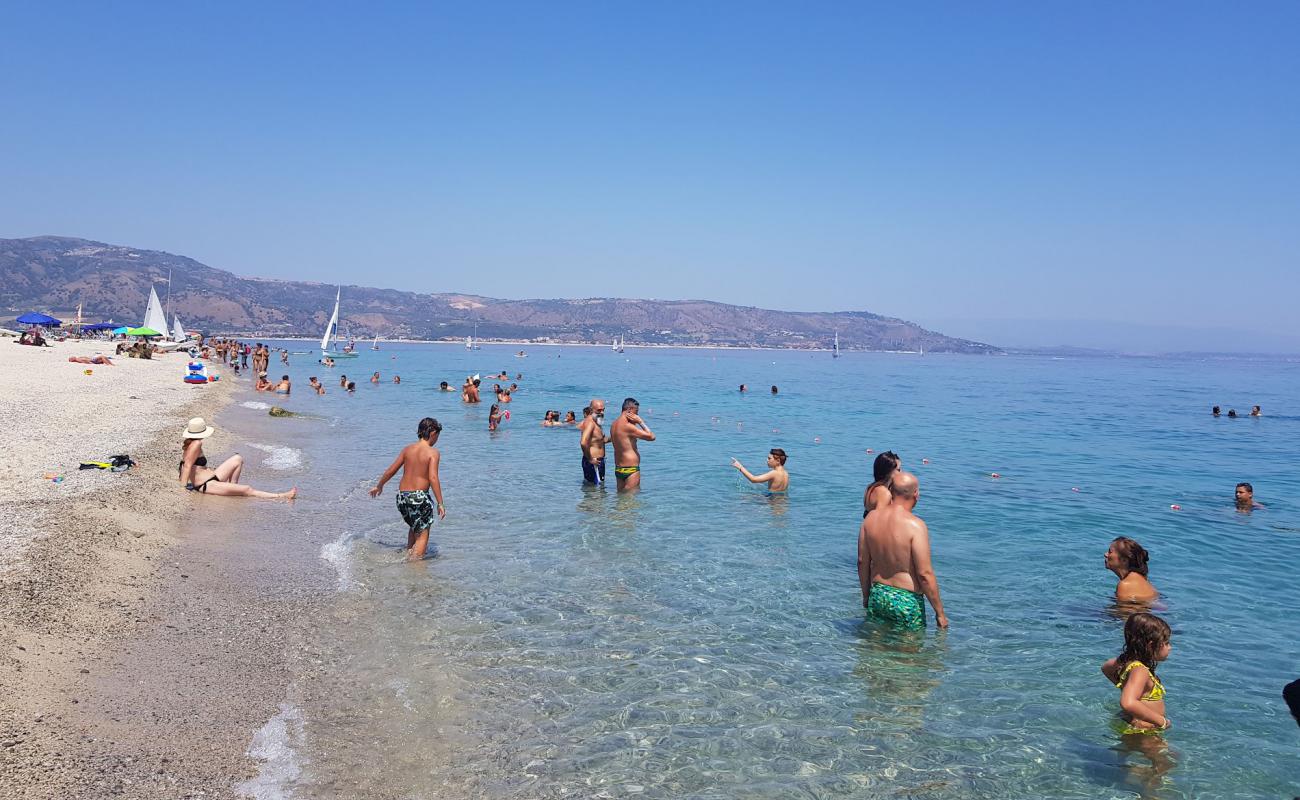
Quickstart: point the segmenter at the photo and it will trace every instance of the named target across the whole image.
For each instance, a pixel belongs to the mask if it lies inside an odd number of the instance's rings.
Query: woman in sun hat
[[[179,465],[179,480],[187,490],[213,495],[251,497],[266,499],[293,499],[296,495],[296,487],[281,493],[266,492],[238,483],[243,467],[243,458],[238,455],[231,456],[215,469],[210,469],[202,448],[202,441],[210,436],[215,430],[202,417],[190,419],[182,434],[183,442],[182,459]]]

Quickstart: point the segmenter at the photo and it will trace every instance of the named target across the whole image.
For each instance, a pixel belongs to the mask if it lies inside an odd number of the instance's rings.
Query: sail
[[[340,297],[341,297],[341,288],[336,291],[336,303],[331,317],[321,341],[321,349],[323,353],[328,352],[329,348],[330,340],[336,331],[338,322]]]
[[[179,343],[187,341],[188,337],[180,322],[177,314],[173,319],[173,327],[172,334],[174,341]]]
[[[165,335],[169,329],[158,296],[151,285],[151,289],[145,317],[141,327],[150,328],[159,333]]]

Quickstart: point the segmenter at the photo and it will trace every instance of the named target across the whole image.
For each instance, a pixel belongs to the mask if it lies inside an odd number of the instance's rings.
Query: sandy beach
[[[220,535],[252,509],[242,501],[190,496],[175,481],[179,431],[191,415],[218,422],[235,380],[195,387],[181,382],[187,356],[173,353],[148,362],[115,357],[115,367],[68,363],[68,356],[112,352],[108,343],[70,342],[47,348],[22,347],[0,340],[0,448],[6,455],[0,474],[0,695],[0,796],[8,798],[114,797],[153,798],[233,796],[233,785],[257,771],[245,754],[253,732],[275,713],[285,685],[286,623],[299,608],[293,576],[272,573],[273,545]],[[128,472],[78,471],[79,461],[101,459],[128,453],[138,464]],[[214,455],[230,447],[232,435],[219,427],[207,446]]]

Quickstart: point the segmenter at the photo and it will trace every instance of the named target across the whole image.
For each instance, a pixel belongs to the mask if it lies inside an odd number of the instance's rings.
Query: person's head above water
[[[772,385],[770,390],[771,394],[775,395],[776,394],[778,393],[778,388],[776,385]]]
[[[873,481],[877,483],[884,483],[888,481],[895,472],[899,471],[901,464],[901,460],[896,454],[891,451],[885,451],[877,456],[873,464]]]
[[[1157,664],[1167,658],[1171,639],[1171,629],[1167,622],[1151,613],[1139,612],[1129,616],[1124,628],[1125,645],[1123,651],[1117,659],[1117,664],[1125,665],[1132,661],[1140,661],[1154,673]]]
[[[1235,418],[1237,416],[1237,412],[1233,409],[1229,409],[1227,416]]]
[[[1212,413],[1214,416],[1218,416],[1221,414],[1221,410],[1220,406],[1216,405],[1212,407]]]
[[[1238,507],[1250,507],[1253,502],[1253,485],[1247,482],[1239,482],[1235,488],[1235,500]]]
[[[440,384],[440,389],[446,390],[446,389],[450,388],[448,382],[443,380]]]
[[[1261,416],[1261,408],[1258,404],[1252,407],[1251,416]]]
[[[435,418],[429,417],[425,417],[419,423],[417,429],[418,438],[422,440],[435,440],[442,429],[441,425]]]
[[[784,466],[787,460],[787,455],[782,448],[772,448],[769,453],[769,454],[779,465]]]
[[[1135,572],[1145,577],[1148,573],[1149,554],[1139,543],[1129,537],[1117,537],[1112,541],[1105,558],[1106,567],[1114,572],[1126,574],[1130,572]]]
[[[904,504],[911,503],[913,507],[919,498],[919,482],[915,475],[904,471],[899,471],[893,477],[890,487],[891,498],[894,504],[902,503]]]

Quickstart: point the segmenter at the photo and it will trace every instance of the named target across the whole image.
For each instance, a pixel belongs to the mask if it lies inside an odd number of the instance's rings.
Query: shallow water
[[[292,513],[296,531],[270,530],[331,561],[339,573],[335,608],[308,623],[309,668],[291,690],[289,716],[262,733],[290,748],[251,793],[261,797],[1010,797],[1289,797],[1297,792],[1297,728],[1280,699],[1281,687],[1300,673],[1295,566],[1300,558],[1300,469],[1292,456],[1300,429],[1300,364],[1112,359],[1071,360],[851,354],[835,362],[827,354],[530,347],[524,360],[510,347],[387,345],[334,368],[292,364],[295,395],[282,405],[320,418],[269,419],[259,408],[233,407],[228,424],[265,449],[250,459],[249,479],[276,488],[289,479],[304,491]],[[928,521],[951,630],[903,637],[863,623],[853,549],[872,457],[865,449],[895,449],[922,481],[918,513]],[[1101,565],[1109,538],[1134,536],[1152,553],[1152,575],[1175,631],[1173,657],[1160,669],[1174,726],[1163,751],[1133,752],[1110,730],[1119,697],[1097,670],[1122,644],[1121,622],[1108,609],[1114,579]],[[576,431],[538,426],[545,409],[578,410],[595,394],[609,401],[609,422],[630,393],[659,438],[642,446],[644,489],[635,496],[581,485]],[[364,493],[426,415],[439,418],[448,519],[431,534],[433,559],[402,564],[405,531],[392,503],[397,479],[378,501]],[[508,422],[494,435],[485,430],[489,401],[469,409],[436,385],[501,370],[525,373]],[[742,484],[728,457],[757,468],[773,445],[790,453],[791,496],[771,500]],[[1250,479],[1266,508],[1245,516],[1232,510],[1233,484]],[[1280,414],[1259,419],[1210,418],[1213,403]],[[336,387],[341,371],[362,378],[353,397]],[[308,374],[325,375],[326,397],[307,393]]]

